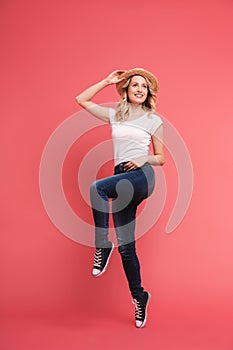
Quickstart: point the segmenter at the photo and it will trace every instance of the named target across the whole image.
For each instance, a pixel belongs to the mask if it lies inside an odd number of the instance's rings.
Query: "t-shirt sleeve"
[[[109,120],[111,125],[114,121],[115,113],[116,113],[115,109],[111,108],[109,108]]]
[[[162,125],[163,123],[162,119],[158,115],[154,115],[152,116],[153,120],[150,130],[151,135],[153,135],[158,128],[158,127]]]

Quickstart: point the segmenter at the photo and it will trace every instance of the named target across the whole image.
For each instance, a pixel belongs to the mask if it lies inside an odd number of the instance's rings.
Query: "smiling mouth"
[[[144,96],[141,94],[136,94],[134,95],[138,98],[142,98]]]

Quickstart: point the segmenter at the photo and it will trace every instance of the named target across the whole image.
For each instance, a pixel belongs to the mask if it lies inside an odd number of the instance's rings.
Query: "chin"
[[[131,101],[129,102],[135,105],[141,105],[145,102],[143,101],[139,101],[135,100],[137,101]]]

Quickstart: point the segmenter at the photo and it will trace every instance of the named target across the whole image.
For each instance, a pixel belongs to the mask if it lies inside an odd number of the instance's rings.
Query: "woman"
[[[117,236],[118,250],[121,256],[123,266],[135,306],[135,313],[136,327],[141,328],[145,325],[147,318],[147,308],[150,295],[141,285],[140,266],[135,247],[135,223],[137,206],[153,192],[155,181],[152,165],[164,165],[164,156],[162,139],[163,135],[162,119],[154,113],[158,86],[158,82],[153,74],[141,68],[135,68],[127,71],[114,71],[101,81],[82,92],[76,99],[80,106],[84,108],[96,117],[111,125],[114,150],[114,158],[115,164],[114,175],[94,182],[91,186],[90,194],[95,225],[95,244],[96,248],[92,273],[94,277],[101,276],[105,271],[114,247],[113,243],[108,240],[109,208],[109,198],[113,198],[112,205],[112,215]],[[109,108],[95,104],[92,99],[98,92],[107,86],[115,83],[117,90],[121,97],[116,109]],[[149,155],[149,145],[152,140],[154,155]]]

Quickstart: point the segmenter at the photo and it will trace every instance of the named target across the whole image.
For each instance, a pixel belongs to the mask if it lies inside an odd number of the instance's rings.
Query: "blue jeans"
[[[114,225],[117,237],[118,246],[118,250],[121,256],[123,266],[129,285],[132,296],[137,299],[143,297],[143,288],[141,285],[140,266],[135,247],[135,224],[137,207],[143,200],[150,196],[153,191],[155,183],[155,177],[153,169],[151,165],[146,162],[141,168],[128,172],[124,171],[124,165],[127,162],[117,165],[114,169],[114,175],[94,182],[91,186],[90,193],[92,208],[95,225],[95,245],[99,248],[109,247],[111,243],[108,238],[109,216],[109,198],[113,198],[112,205],[112,212]]]

